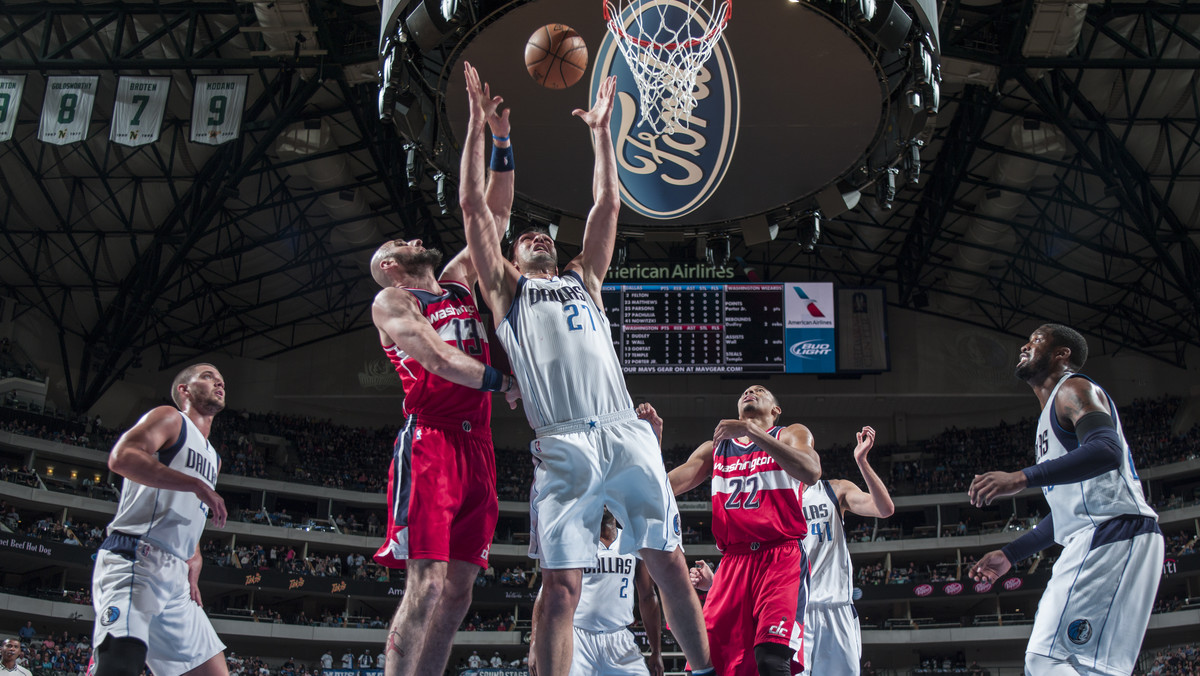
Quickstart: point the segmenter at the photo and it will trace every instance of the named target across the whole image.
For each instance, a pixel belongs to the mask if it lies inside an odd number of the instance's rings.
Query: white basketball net
[[[688,128],[691,113],[697,103],[694,93],[695,83],[700,70],[710,57],[730,17],[732,0],[604,0],[605,20],[637,83],[640,96],[641,121],[659,134],[673,134],[677,124]]]

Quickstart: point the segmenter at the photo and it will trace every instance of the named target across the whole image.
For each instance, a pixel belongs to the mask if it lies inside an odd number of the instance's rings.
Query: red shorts
[[[798,650],[801,646],[804,616],[808,590],[808,562],[803,549],[796,540],[782,540],[777,543],[768,543],[754,552],[744,546],[728,552],[722,558],[703,609],[713,665],[718,676],[758,676],[754,653],[754,646],[765,643],[778,643]]]
[[[385,543],[374,556],[376,563],[391,568],[404,568],[406,559],[459,560],[485,567],[498,517],[495,458],[490,430],[486,427],[469,432],[443,425],[431,426],[428,419],[420,421],[411,415],[397,438],[389,474],[388,497],[388,520]]]

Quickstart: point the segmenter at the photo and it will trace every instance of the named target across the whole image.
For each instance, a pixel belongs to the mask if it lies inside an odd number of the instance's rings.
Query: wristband
[[[510,136],[505,136],[501,137],[494,134],[492,134],[492,138],[496,141],[503,142],[507,142],[510,140]]]
[[[493,392],[498,391],[502,388],[504,377],[502,373],[490,365],[485,365],[481,385],[478,389],[482,391],[486,391]]]
[[[504,385],[501,391],[507,393],[511,391],[515,383],[515,377],[511,375],[505,375],[503,378]]]
[[[490,162],[490,169],[494,172],[508,172],[515,170],[513,150],[511,145],[507,147],[500,147],[493,145]]]

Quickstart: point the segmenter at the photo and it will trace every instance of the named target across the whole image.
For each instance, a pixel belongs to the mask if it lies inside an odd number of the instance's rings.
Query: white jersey
[[[808,526],[808,531],[803,540],[803,546],[807,554],[810,566],[809,604],[852,603],[853,576],[851,560],[843,521],[834,489],[828,481],[820,480],[813,486],[805,486],[802,499],[803,509]]]
[[[550,425],[632,409],[632,403],[613,344],[607,316],[590,295],[578,274],[573,271],[549,279],[520,278],[512,304],[496,333],[505,349],[520,387],[524,409],[530,425],[536,430]]]
[[[1116,425],[1122,449],[1121,463],[1117,469],[1078,483],[1043,487],[1043,492],[1053,515],[1055,541],[1063,545],[1075,533],[1085,528],[1094,527],[1114,517],[1122,515],[1141,515],[1157,519],[1157,514],[1145,501],[1143,490],[1132,462],[1132,455],[1125,438],[1115,404],[1105,391],[1111,417]],[[1071,373],[1060,380],[1051,393],[1038,421],[1036,441],[1036,457],[1039,464],[1062,456],[1078,447],[1079,441],[1075,434],[1064,430],[1055,416],[1054,407],[1055,397],[1062,386],[1070,377],[1087,377]]]
[[[109,534],[116,532],[138,537],[182,559],[187,559],[195,554],[207,518],[207,508],[194,493],[148,487],[126,478],[123,482],[117,514],[107,528]],[[157,453],[158,460],[170,468],[201,479],[211,487],[215,487],[220,462],[217,452],[188,417],[180,412],[181,423],[179,436],[172,446]]]
[[[617,537],[608,547],[600,541],[596,564],[583,570],[580,599],[575,612],[573,623],[575,627],[594,632],[607,632],[622,629],[633,623],[634,575],[638,559],[634,554],[619,555],[621,533],[619,529]]]

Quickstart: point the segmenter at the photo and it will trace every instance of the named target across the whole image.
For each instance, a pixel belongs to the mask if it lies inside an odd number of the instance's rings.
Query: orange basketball
[[[576,83],[586,71],[588,62],[588,52],[586,44],[582,37],[570,27],[562,24],[548,24],[536,30],[528,39],[525,49],[525,61],[528,71],[537,83],[550,89],[563,89]]]

